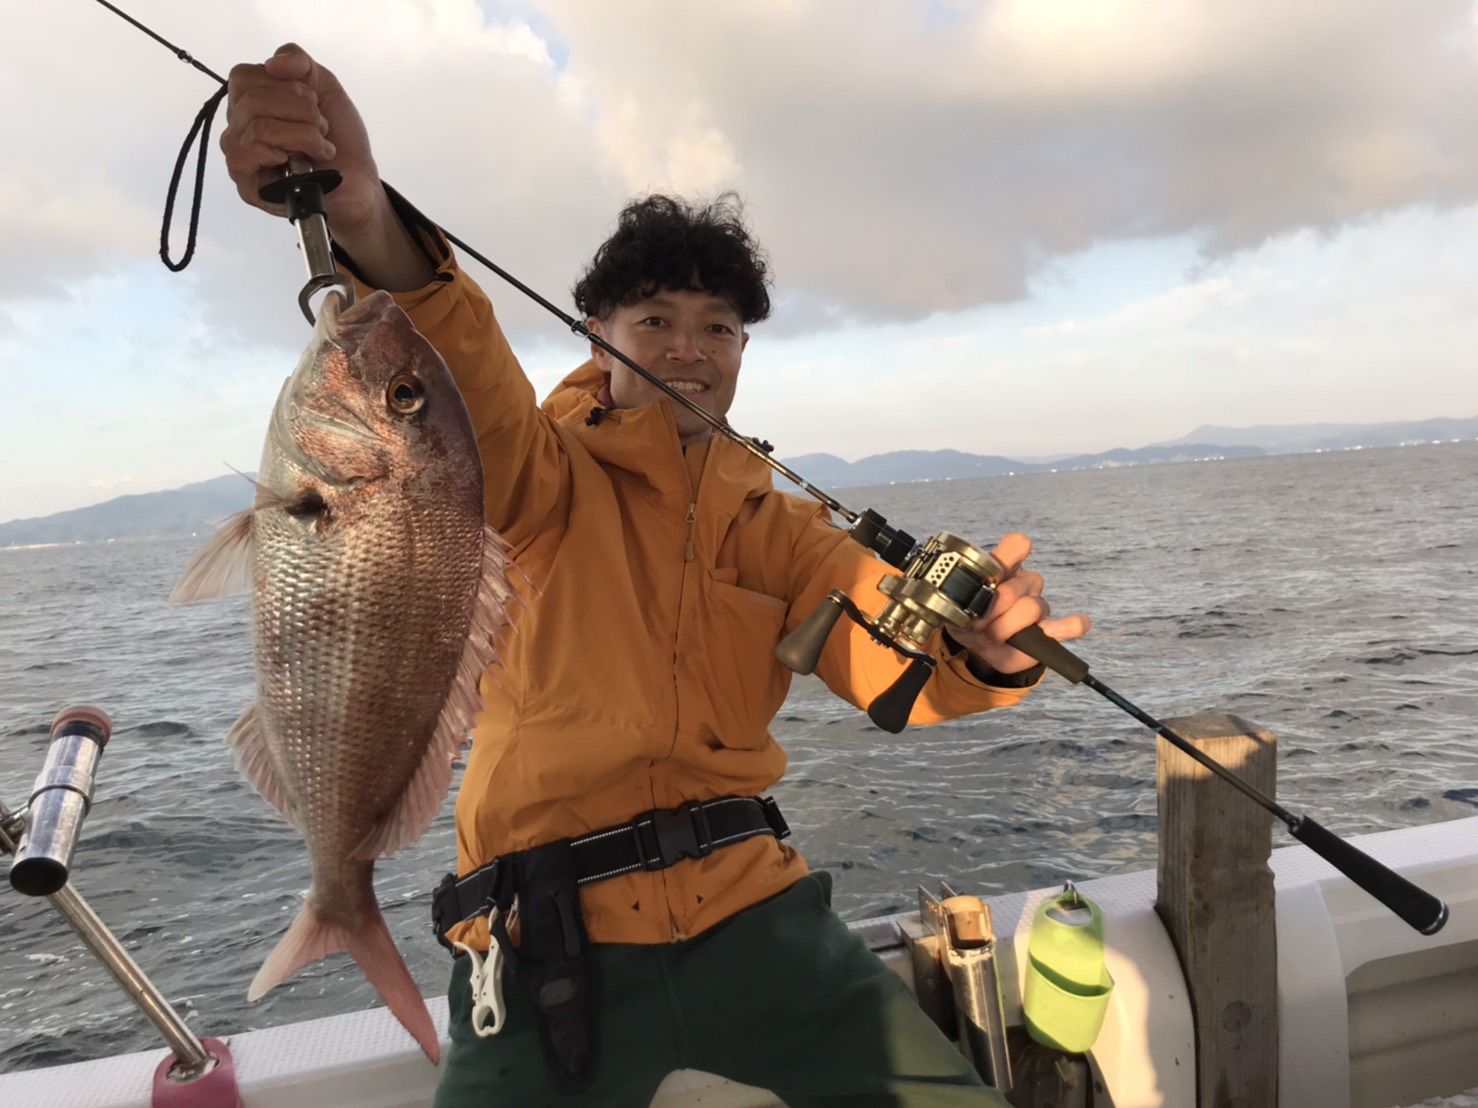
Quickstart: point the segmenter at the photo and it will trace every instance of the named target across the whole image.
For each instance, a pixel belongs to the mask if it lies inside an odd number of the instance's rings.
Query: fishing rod
[[[844,614],[876,641],[909,661],[900,677],[868,706],[867,714],[880,728],[895,733],[902,731],[920,692],[938,664],[925,647],[935,634],[951,627],[961,631],[985,614],[1007,572],[994,556],[943,530],[922,544],[871,509],[853,511],[774,458],[770,444],[742,435],[651,372],[445,228],[440,228],[446,239],[561,320],[571,330],[602,349],[850,523],[848,535],[900,573],[885,575],[876,587],[889,599],[876,616],[867,614],[841,590],[832,590],[815,611],[776,647],[777,658],[795,673],[811,674],[836,623]],[[1086,685],[1283,822],[1291,834],[1421,934],[1432,935],[1446,925],[1448,905],[1304,815],[1296,815],[1091,674],[1087,663],[1034,625],[1009,637],[1006,642],[1075,684]],[[213,114],[225,92],[226,80],[107,1],[97,0],[223,86],[202,107],[179,155],[171,181],[161,237],[161,258],[170,269],[183,268],[193,251],[202,191],[206,143]],[[310,275],[298,301],[312,323],[309,295],[331,283],[353,290],[334,265],[323,208],[323,196],[340,182],[336,171],[314,171],[302,157],[290,162],[284,177],[264,190],[264,198],[285,204],[298,229]],[[175,193],[190,148],[198,133],[201,143],[188,245],[184,259],[176,265],[168,256],[169,225]]]

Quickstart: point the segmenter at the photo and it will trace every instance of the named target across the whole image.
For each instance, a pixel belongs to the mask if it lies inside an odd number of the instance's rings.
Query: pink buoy
[[[179,1059],[171,1052],[155,1069],[151,1102],[152,1108],[242,1108],[232,1056],[225,1041],[213,1038],[201,1040],[205,1049],[217,1062],[208,1073],[189,1081],[171,1080],[169,1074]]]

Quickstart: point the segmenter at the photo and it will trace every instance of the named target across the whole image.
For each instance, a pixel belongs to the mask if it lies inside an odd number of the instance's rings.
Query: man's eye
[[[642,326],[662,326],[665,322],[662,317],[654,316],[650,316],[638,321]]]

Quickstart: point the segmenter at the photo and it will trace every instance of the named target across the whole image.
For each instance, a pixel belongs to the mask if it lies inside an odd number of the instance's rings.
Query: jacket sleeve
[[[420,289],[392,294],[420,332],[444,358],[459,388],[475,429],[483,465],[486,521],[517,551],[524,547],[569,497],[569,460],[558,430],[538,406],[533,388],[506,340],[486,294],[459,266],[447,241],[437,227],[387,185],[386,190],[399,217],[436,269],[434,279]],[[340,266],[354,279],[357,296],[369,291],[350,258],[339,251]]]
[[[885,575],[899,572],[871,554],[830,522],[826,508],[790,498],[799,514],[790,605],[784,629],[787,634],[808,618],[833,588],[843,591],[865,612],[874,616],[887,601],[876,585]],[[1021,675],[994,675],[970,660],[970,656],[935,633],[927,646],[939,664],[916,700],[908,723],[927,724],[1017,703],[1042,679],[1040,666]],[[819,659],[816,673],[831,690],[863,711],[903,673],[908,661],[872,639],[865,630],[844,615],[838,621]]]

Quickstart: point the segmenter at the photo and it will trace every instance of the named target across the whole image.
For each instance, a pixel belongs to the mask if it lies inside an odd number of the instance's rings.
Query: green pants
[[[600,944],[595,947],[600,999],[598,1073],[589,1090],[571,1097],[554,1092],[528,1002],[508,971],[503,979],[508,1019],[499,1035],[480,1039],[470,1027],[469,959],[456,960],[449,989],[451,1046],[435,1102],[436,1108],[519,1108],[542,1105],[642,1108],[669,1072],[690,1067],[773,1091],[790,1108],[817,1106],[937,1108],[1007,1104],[995,1091],[987,1089],[955,1047],[920,1010],[908,988],[829,909],[830,879],[825,873],[809,875],[781,894],[686,942],[663,945]]]

